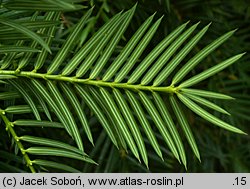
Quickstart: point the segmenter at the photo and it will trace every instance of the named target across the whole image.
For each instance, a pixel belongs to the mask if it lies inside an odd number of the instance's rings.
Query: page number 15
[[[232,185],[239,185],[243,186],[247,184],[246,177],[236,177],[235,179],[235,183]]]

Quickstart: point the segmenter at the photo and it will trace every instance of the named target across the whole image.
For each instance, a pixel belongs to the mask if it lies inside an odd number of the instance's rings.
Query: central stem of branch
[[[10,133],[14,139],[18,147],[22,153],[25,160],[32,173],[35,173],[36,172],[33,166],[32,165],[31,161],[28,155],[24,152],[24,148],[22,144],[19,140],[18,135],[17,137],[16,133],[13,128],[13,122],[12,124],[6,116],[4,110],[3,111],[0,107],[0,116],[4,122],[6,126],[6,130],[10,132]]]
[[[73,83],[81,83],[86,85],[90,85],[108,87],[115,88],[128,89],[137,91],[142,90],[160,92],[172,93],[176,93],[178,89],[176,87],[170,86],[163,87],[147,86],[138,84],[120,83],[106,81],[98,80],[83,79],[81,78],[73,77],[58,75],[51,75],[44,73],[39,73],[24,71],[17,72],[13,70],[14,71],[4,70],[0,70],[0,75],[13,75],[21,77],[30,77],[43,79],[48,80],[52,80],[65,81]]]

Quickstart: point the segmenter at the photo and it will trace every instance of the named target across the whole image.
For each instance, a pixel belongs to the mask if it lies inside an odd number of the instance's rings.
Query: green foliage
[[[203,125],[215,125],[235,133],[233,137],[248,139],[246,128],[232,126],[239,124],[230,122],[230,107],[209,99],[219,99],[232,102],[236,96],[244,103],[249,96],[230,95],[230,90],[221,91],[210,86],[210,77],[217,78],[221,83],[227,81],[218,73],[230,66],[241,58],[246,53],[228,51],[221,45],[232,36],[236,30],[230,31],[213,40],[205,35],[209,30],[211,23],[199,29],[200,22],[189,27],[189,22],[182,21],[159,40],[156,36],[157,32],[162,32],[163,17],[157,18],[155,11],[150,10],[151,16],[143,8],[147,1],[134,5],[133,1],[114,3],[107,1],[83,1],[66,0],[62,1],[38,0],[34,2],[29,0],[6,0],[2,2],[0,13],[0,98],[1,102],[0,113],[1,119],[0,162],[4,171],[17,172],[53,172],[59,170],[69,172],[147,172],[151,170],[159,172],[178,171],[174,168],[178,161],[181,165],[179,169],[195,171],[191,153],[204,165],[202,156],[209,154],[204,151],[213,137],[212,128],[205,128],[209,135],[203,136]],[[166,10],[171,16],[179,4],[168,1],[158,1],[155,5],[166,5]],[[221,55],[215,56],[215,51],[226,54],[221,62]],[[242,111],[236,111],[241,117],[245,117],[244,110],[244,106]],[[129,10],[117,13],[122,7]],[[246,151],[246,159],[250,157],[249,151]],[[218,139],[221,143],[224,139],[219,135]],[[194,117],[190,110],[199,116]],[[206,63],[210,56],[213,60]],[[243,73],[243,79],[248,73]],[[197,73],[196,68],[202,69]],[[202,49],[198,45],[201,41]],[[245,78],[247,86],[249,80]],[[220,157],[221,162],[226,160]],[[214,171],[212,168],[205,171]],[[189,146],[184,142],[188,141]]]

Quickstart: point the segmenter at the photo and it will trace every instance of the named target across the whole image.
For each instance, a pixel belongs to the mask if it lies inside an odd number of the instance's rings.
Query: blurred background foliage
[[[201,22],[199,26],[201,28],[211,22],[213,22],[202,41],[200,41],[196,47],[197,51],[212,41],[225,32],[238,28],[238,30],[225,44],[204,60],[202,64],[198,66],[193,70],[192,74],[196,74],[209,67],[233,55],[243,52],[248,52],[240,61],[206,81],[200,84],[205,89],[224,93],[232,96],[237,99],[233,101],[216,101],[216,103],[227,110],[232,116],[226,116],[213,112],[218,117],[250,134],[250,41],[250,4],[249,0],[164,0],[86,0],[84,1],[75,1],[84,6],[84,9],[62,13],[60,26],[54,40],[59,43],[64,41],[68,34],[73,28],[74,25],[90,7],[95,6],[94,12],[88,22],[87,27],[83,30],[79,41],[78,48],[108,20],[115,14],[123,10],[129,9],[136,3],[138,3],[136,11],[132,21],[123,38],[123,43],[126,44],[126,42],[147,17],[157,12],[155,20],[164,15],[163,20],[156,34],[148,47],[149,52],[155,45],[175,28],[185,22],[190,20],[191,23]],[[205,121],[200,119],[188,110],[185,109],[190,122],[201,154],[201,163],[195,158],[189,146],[186,143],[185,147],[188,160],[188,168],[187,172],[250,172],[250,137],[236,134],[210,125]],[[101,128],[95,117],[91,117],[90,122],[95,143],[94,149],[89,142],[85,144],[87,153],[100,164],[97,166],[77,161],[61,158],[62,163],[68,160],[67,164],[77,168],[81,171],[86,172],[186,172],[185,168],[181,165],[177,161],[168,150],[162,147],[165,163],[154,153],[152,148],[147,140],[145,140],[148,149],[150,170],[138,162],[134,157],[127,155],[123,151],[119,151],[115,148],[106,134]],[[1,135],[0,146],[0,159],[11,162],[13,172],[21,171],[25,171],[25,168],[21,167],[23,159],[6,152],[11,152],[15,151],[15,145],[9,141],[7,134]],[[53,138],[60,138],[65,141],[70,141],[71,139],[65,136],[65,132],[57,131],[46,132],[46,136]],[[156,134],[159,144],[163,143],[161,136]],[[6,170],[10,170],[9,167],[2,167],[2,171]],[[57,51],[58,46],[53,46],[52,50]],[[44,169],[40,171],[47,171],[51,172],[59,170],[48,170]],[[5,105],[12,102],[5,100]],[[186,56],[187,60],[192,54]],[[42,133],[36,133],[38,137]],[[37,132],[32,129],[30,132]],[[195,49],[192,53],[196,53]],[[22,129],[18,132],[22,133]]]

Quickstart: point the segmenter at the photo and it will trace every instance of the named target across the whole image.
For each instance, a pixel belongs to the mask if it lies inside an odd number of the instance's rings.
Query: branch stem
[[[48,80],[53,80],[64,81],[74,83],[81,83],[87,85],[91,85],[98,86],[115,88],[128,89],[137,91],[142,90],[160,92],[172,93],[176,93],[178,89],[178,88],[172,86],[158,87],[152,86],[148,86],[137,84],[119,83],[106,81],[98,80],[93,80],[80,78],[67,76],[57,75],[51,75],[44,73],[40,73],[24,71],[16,72],[18,71],[8,70],[0,70],[0,75],[13,75],[19,77],[26,77],[30,78],[30,77],[43,79]]]
[[[32,163],[27,153],[25,153],[25,150],[22,144],[19,140],[19,138],[16,133],[14,129],[12,128],[14,127],[13,123],[9,121],[9,120],[5,114],[5,111],[0,108],[0,116],[4,122],[6,126],[6,131],[9,131],[13,138],[14,138],[15,142],[20,150],[27,164],[27,165],[32,173],[35,173],[36,172],[33,166],[32,167]]]

